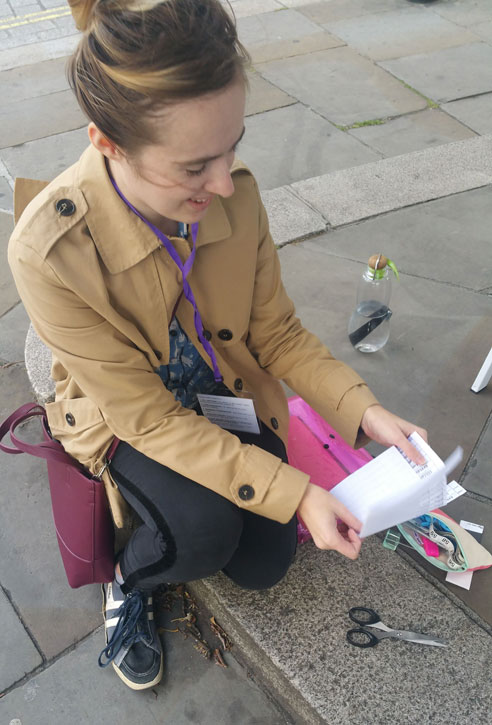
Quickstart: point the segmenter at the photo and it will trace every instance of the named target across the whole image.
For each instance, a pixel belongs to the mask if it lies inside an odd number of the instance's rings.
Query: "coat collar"
[[[98,250],[108,270],[113,274],[121,272],[137,264],[159,247],[161,243],[147,226],[128,208],[115,191],[108,175],[103,155],[91,146],[83,153],[78,166],[78,176],[75,182],[84,194],[88,204],[88,209],[85,219]],[[232,230],[228,216],[220,197],[215,197],[199,227],[197,239],[197,247],[223,240],[231,236]],[[239,163],[236,168],[242,167]]]

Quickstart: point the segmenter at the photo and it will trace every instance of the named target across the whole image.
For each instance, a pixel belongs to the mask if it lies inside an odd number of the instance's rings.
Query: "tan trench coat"
[[[237,437],[176,403],[154,370],[169,360],[168,328],[175,306],[179,321],[197,348],[201,349],[194,327],[192,305],[182,296],[179,270],[149,228],[129,210],[116,194],[108,177],[103,157],[90,146],[79,161],[44,188],[41,183],[18,179],[16,190],[16,214],[28,203],[15,228],[9,246],[9,261],[20,294],[38,336],[52,349],[56,400],[46,406],[51,430],[67,451],[96,473],[103,465],[106,450],[115,435],[151,458],[213,490],[243,508],[286,523],[297,509],[309,478],[262,449],[241,443]],[[233,167],[235,193],[230,199],[215,198],[199,227],[196,261],[189,279],[227,387],[232,391],[252,391],[260,419],[287,442],[288,412],[285,395],[278,380],[283,380],[309,403],[351,444],[362,442],[358,429],[364,410],[376,400],[362,379],[350,368],[335,359],[314,335],[303,328],[282,285],[279,262],[254,177],[239,161]],[[117,527],[125,524],[126,506],[107,472],[103,475]],[[189,241],[171,238],[182,259],[190,253]],[[246,483],[255,494],[244,502],[238,491]]]

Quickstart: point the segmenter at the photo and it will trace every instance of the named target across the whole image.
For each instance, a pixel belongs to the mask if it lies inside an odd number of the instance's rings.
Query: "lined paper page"
[[[331,493],[347,507],[363,524],[360,534],[365,537],[425,513],[444,504],[447,498],[446,465],[415,431],[409,438],[426,459],[426,464],[418,465],[412,462],[396,447],[389,448],[373,460],[349,476],[332,489]],[[452,455],[452,463],[457,464],[459,457],[459,449]]]

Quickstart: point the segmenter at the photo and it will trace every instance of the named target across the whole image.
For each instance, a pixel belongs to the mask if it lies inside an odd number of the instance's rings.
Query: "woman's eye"
[[[186,171],[187,175],[192,176],[198,176],[203,173],[206,167],[205,163],[199,170],[191,170],[187,169]]]

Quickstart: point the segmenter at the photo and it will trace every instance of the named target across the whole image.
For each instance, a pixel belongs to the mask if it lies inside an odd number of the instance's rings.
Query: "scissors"
[[[364,648],[373,647],[377,645],[380,640],[388,637],[411,642],[442,647],[446,647],[448,645],[441,640],[433,636],[415,632],[391,629],[382,622],[379,616],[374,610],[364,607],[353,607],[348,612],[350,620],[362,626],[348,630],[346,636],[349,643],[357,647]]]

